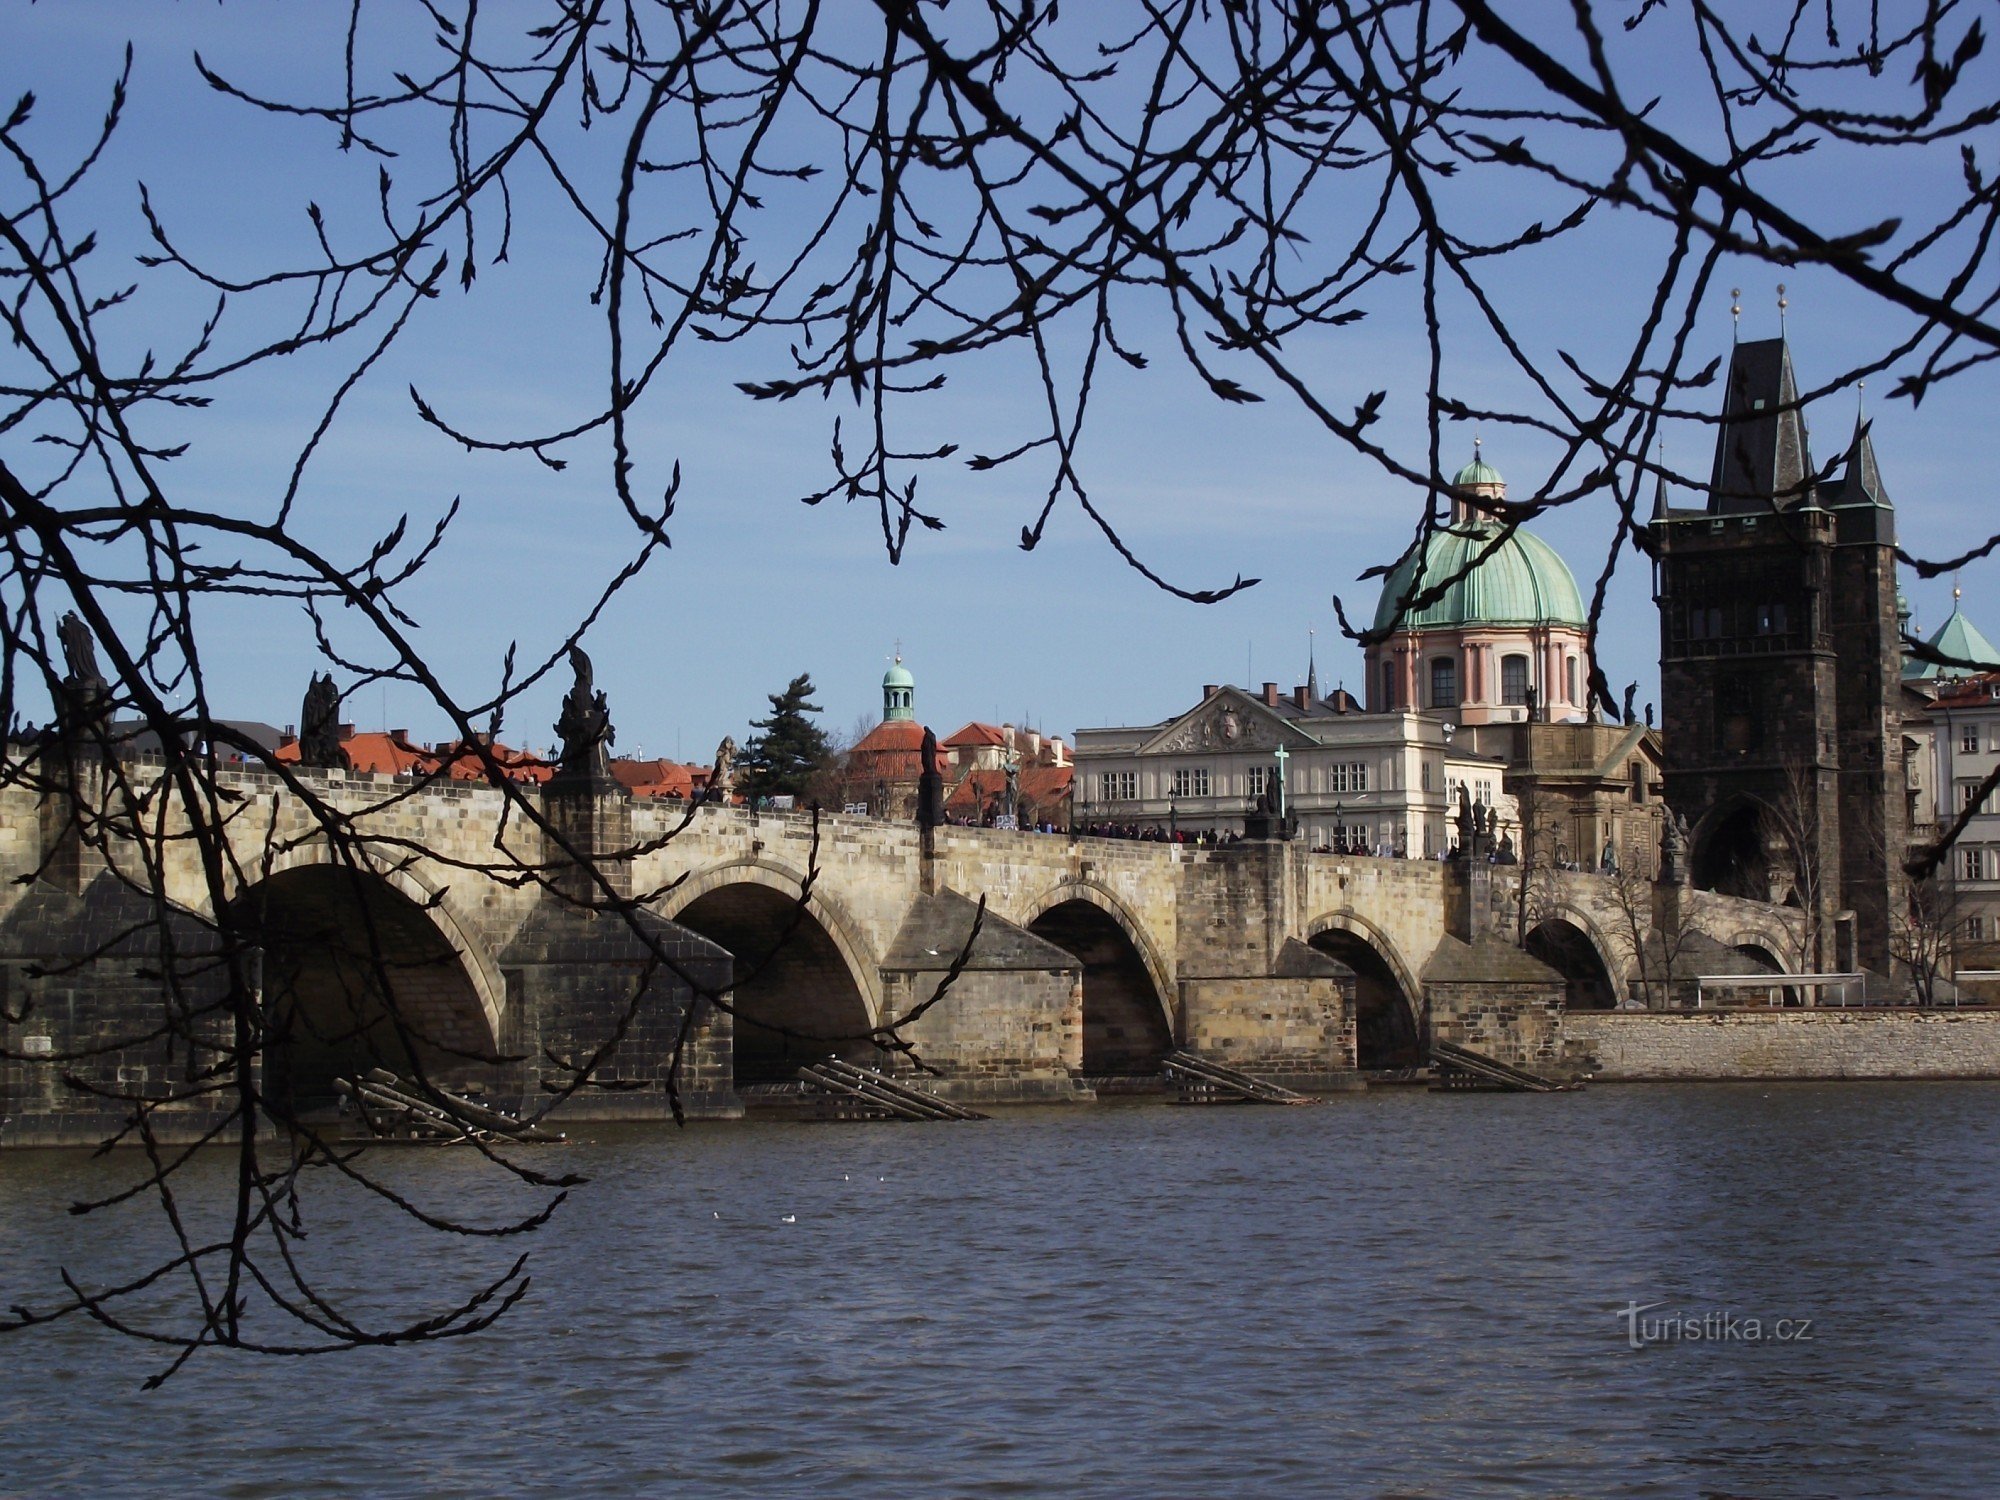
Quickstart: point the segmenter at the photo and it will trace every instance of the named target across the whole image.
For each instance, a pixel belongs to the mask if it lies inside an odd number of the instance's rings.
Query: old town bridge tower
[[[1867,421],[1858,421],[1839,477],[1815,471],[1788,347],[1782,338],[1737,344],[1731,358],[1706,505],[1689,509],[1668,506],[1663,484],[1650,526],[1660,617],[1665,796],[1691,830],[1692,875],[1697,886],[1807,907],[1818,915],[1817,951],[1801,956],[1816,967],[1890,969],[1890,925],[1906,904],[1901,859],[1907,836],[1893,509],[1879,475]]]

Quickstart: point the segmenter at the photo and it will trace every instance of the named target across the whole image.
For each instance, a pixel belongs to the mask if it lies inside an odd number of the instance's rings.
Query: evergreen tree
[[[786,794],[803,797],[808,794],[810,781],[831,763],[832,749],[825,733],[809,716],[822,711],[809,700],[815,691],[809,673],[796,676],[781,694],[768,695],[772,714],[765,720],[752,722],[750,727],[758,732],[750,738],[739,761],[738,792],[750,799]]]

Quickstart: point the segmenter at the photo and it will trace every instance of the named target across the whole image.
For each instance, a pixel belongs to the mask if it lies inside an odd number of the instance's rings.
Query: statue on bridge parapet
[[[554,728],[561,741],[559,767],[551,782],[603,791],[617,785],[609,770],[608,747],[615,742],[615,731],[610,723],[606,693],[595,689],[591,660],[580,646],[571,645],[569,653],[574,679]]]
[[[314,673],[302,702],[298,735],[299,763],[301,767],[346,770],[351,765],[341,743],[339,722],[340,693],[330,673]]]
[[[109,732],[109,687],[98,665],[94,640],[87,624],[73,609],[60,618],[57,633],[65,659],[66,674],[59,685],[57,720],[63,736],[70,744],[103,743]]]
[[[729,805],[734,777],[734,763],[739,749],[733,737],[726,735],[718,745],[709,781],[701,799],[706,802],[719,802]]]
[[[921,768],[918,786],[916,813],[918,826],[927,830],[940,826],[945,822],[943,780],[939,764],[939,749],[935,731],[926,725],[923,731],[920,753]]]
[[[1665,812],[1660,842],[1660,883],[1678,886],[1687,884],[1689,879],[1688,853],[1690,838],[1689,825],[1684,815],[1669,806]]]

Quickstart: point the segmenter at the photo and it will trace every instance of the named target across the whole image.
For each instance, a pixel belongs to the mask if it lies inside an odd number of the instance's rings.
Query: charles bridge
[[[1545,1073],[1577,1065],[1565,1015],[1646,1005],[1638,944],[1652,943],[1655,912],[1742,967],[1779,972],[1796,943],[1796,913],[1675,887],[1591,875],[1542,873],[1525,951],[1513,942],[1520,883],[1510,867],[1339,856],[1272,839],[1209,849],[1173,845],[631,800],[613,788],[497,790],[480,783],[299,770],[300,788],[263,769],[220,773],[231,875],[223,912],[158,763],[122,761],[123,784],[141,787],[147,830],[77,838],[67,796],[0,790],[0,964],[9,1012],[0,1077],[0,1141],[79,1139],[105,1125],[106,1100],[58,1081],[61,1071],[96,1078],[104,1093],[147,1093],[177,1064],[160,1046],[162,947],[199,955],[217,927],[255,935],[274,1035],[262,1063],[268,1090],[310,1102],[342,1072],[416,1056],[433,1079],[524,1101],[580,1072],[588,1084],[563,1107],[570,1118],[666,1114],[669,1079],[691,1114],[725,1114],[826,1052],[882,1064],[872,1037],[901,1036],[944,1094],[983,1100],[1066,1100],[1137,1085],[1177,1046],[1305,1090],[1354,1086],[1364,1069],[1416,1065],[1428,1038],[1450,1039]],[[617,892],[638,902],[632,918],[590,911],[584,870],[562,866],[563,842],[596,855]],[[347,822],[338,846],[322,831],[328,815]],[[167,921],[146,893],[165,892]]]

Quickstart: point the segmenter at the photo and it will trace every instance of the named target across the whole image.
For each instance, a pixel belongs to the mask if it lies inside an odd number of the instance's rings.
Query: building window
[[[1760,635],[1783,635],[1787,628],[1787,613],[1785,605],[1781,603],[1757,605],[1755,613],[1755,632]]]
[[[1528,658],[1524,655],[1514,654],[1503,657],[1501,665],[1502,693],[1502,703],[1510,705],[1525,705],[1527,701],[1528,677]]]
[[[1368,770],[1365,763],[1337,763],[1327,768],[1327,789],[1333,793],[1364,792],[1368,789]]]
[[[1983,851],[1976,847],[1961,847],[1960,852],[1960,870],[1962,878],[1976,881],[1984,878],[1983,870],[1984,864]]]
[[[1396,663],[1384,660],[1381,664],[1381,706],[1384,711],[1394,710],[1399,707],[1397,700],[1397,680]]]
[[[1181,767],[1174,770],[1171,783],[1172,795],[1176,797],[1207,797],[1210,791],[1210,775],[1207,767]]]
[[[1579,661],[1575,656],[1569,656],[1566,661],[1567,671],[1567,702],[1573,706],[1581,702],[1579,687]]]
[[[1974,807],[1980,783],[1975,781],[1964,781],[1959,784],[1959,805],[1961,810]]]
[[[1254,765],[1248,768],[1247,777],[1247,792],[1251,798],[1260,798],[1265,794],[1273,775],[1273,767],[1264,765]]]
[[[1432,765],[1427,761],[1421,765],[1421,788],[1426,791],[1432,789],[1433,782],[1432,775]]]
[[[1448,657],[1433,658],[1430,665],[1431,707],[1436,708],[1453,708],[1458,706],[1458,682],[1455,659]]]
[[[1137,796],[1137,776],[1135,771],[1104,772],[1100,781],[1100,795],[1103,800],[1114,801],[1126,801],[1135,800]]]
[[[1965,937],[1971,942],[1983,942],[1987,936],[1987,922],[1985,917],[1980,914],[1966,917],[1964,924]]]
[[[1959,748],[1962,753],[1979,753],[1979,734],[1977,725],[1966,725],[1961,730],[1959,741]]]

